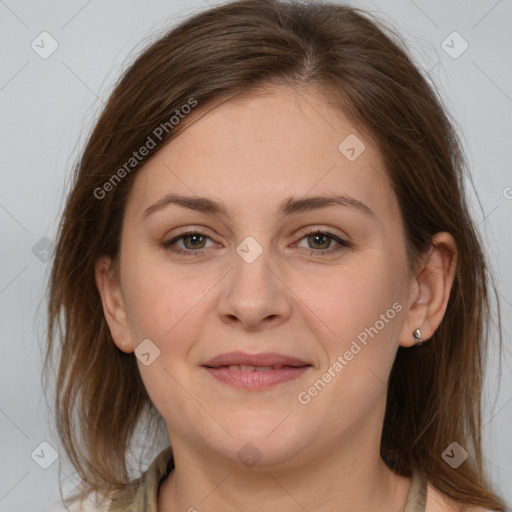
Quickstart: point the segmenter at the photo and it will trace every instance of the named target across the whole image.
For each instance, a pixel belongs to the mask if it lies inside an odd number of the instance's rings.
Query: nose
[[[290,317],[292,309],[291,293],[284,281],[284,276],[280,274],[278,265],[272,265],[273,259],[270,250],[264,250],[254,261],[235,254],[233,268],[224,281],[218,301],[218,313],[223,322],[233,325],[238,324],[243,330],[258,331],[272,326],[276,327],[282,324]]]

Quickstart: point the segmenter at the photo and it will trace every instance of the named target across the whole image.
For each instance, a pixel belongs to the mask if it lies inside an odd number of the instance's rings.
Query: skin
[[[281,86],[224,102],[190,125],[158,153],[138,172],[127,202],[122,232],[119,279],[107,258],[97,261],[96,278],[112,337],[120,350],[131,352],[148,337],[161,353],[148,367],[137,358],[140,373],[152,401],[164,419],[177,467],[160,486],[158,512],[195,509],[203,511],[327,511],[400,510],[405,504],[411,480],[394,474],[383,462],[379,453],[388,377],[398,346],[411,347],[416,343],[411,331],[420,327],[425,341],[433,335],[445,312],[456,266],[456,245],[450,233],[437,233],[432,239],[438,246],[425,253],[424,263],[414,275],[408,274],[401,214],[378,151],[345,117],[328,105],[320,91]],[[201,366],[208,358],[234,349],[252,353],[274,351],[299,357],[314,365],[305,375],[267,390],[240,390],[215,380]],[[403,307],[306,406],[298,402],[298,393],[308,390],[366,328],[372,326],[397,302]],[[285,216],[277,214],[277,206],[284,198],[345,193],[365,203],[375,214],[374,218],[349,207],[337,206]],[[170,204],[142,220],[143,211],[169,193],[203,196],[226,203],[229,216],[201,213]],[[194,247],[206,251],[200,256],[178,255],[161,246],[185,228],[201,228],[208,238],[178,240],[174,247],[193,252]],[[349,161],[337,148],[349,134],[355,134],[367,147],[355,161]],[[264,249],[260,256],[249,264],[235,250],[250,235]],[[236,455],[248,441],[257,447],[262,456],[256,465],[247,468]],[[349,247],[340,246],[334,239],[307,237],[307,230],[319,227],[350,243]],[[449,510],[438,493],[429,487],[428,510]]]

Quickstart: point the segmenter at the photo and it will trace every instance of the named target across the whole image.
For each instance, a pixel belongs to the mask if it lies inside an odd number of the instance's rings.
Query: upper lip
[[[203,366],[214,367],[218,367],[234,365],[241,365],[261,367],[269,366],[278,368],[284,366],[302,367],[303,366],[311,366],[309,363],[293,356],[271,352],[255,354],[250,354],[238,351],[218,355],[202,364]]]

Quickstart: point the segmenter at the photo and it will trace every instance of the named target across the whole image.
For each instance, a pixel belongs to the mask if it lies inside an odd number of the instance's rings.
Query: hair
[[[408,271],[414,272],[437,231],[449,231],[456,241],[458,258],[456,272],[445,315],[430,341],[420,348],[399,347],[389,379],[380,455],[395,473],[410,477],[415,469],[426,474],[430,483],[457,503],[502,511],[506,506],[488,481],[482,459],[481,426],[483,381],[490,320],[489,278],[496,297],[499,348],[502,344],[499,299],[474,221],[469,212],[464,184],[467,163],[453,123],[434,84],[430,85],[414,63],[401,36],[369,12],[334,3],[310,4],[272,0],[238,0],[192,15],[149,44],[118,80],[75,165],[72,186],[60,221],[49,283],[46,367],[53,350],[59,350],[55,405],[58,434],[73,465],[82,480],[84,495],[92,490],[106,495],[129,486],[126,454],[141,419],[159,417],[141,379],[134,356],[117,349],[106,322],[94,276],[96,261],[106,255],[117,263],[125,204],[136,173],[154,154],[203,113],[221,102],[271,86],[313,87],[350,120],[380,152],[403,219]],[[454,471],[440,455],[455,440],[471,455]],[[171,117],[194,103],[200,106],[182,121],[170,123]],[[134,162],[134,152],[152,140],[155,147]]]

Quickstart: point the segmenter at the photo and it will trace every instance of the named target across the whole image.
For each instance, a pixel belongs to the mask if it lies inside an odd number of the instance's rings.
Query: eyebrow
[[[290,215],[330,207],[336,205],[351,208],[370,217],[376,218],[375,214],[366,204],[359,200],[346,195],[329,195],[327,196],[312,196],[301,198],[296,198],[290,197],[281,202],[278,209],[278,214],[283,215]],[[145,209],[142,216],[143,221],[151,214],[164,208],[170,205],[175,205],[202,213],[229,216],[226,206],[221,202],[217,202],[209,198],[196,196],[186,196],[175,194],[168,194],[152,205]]]

